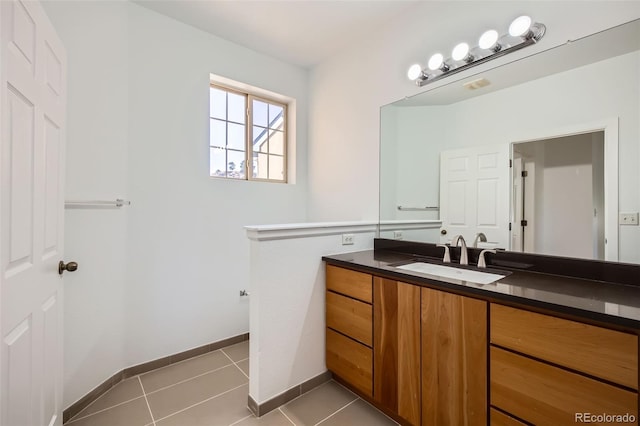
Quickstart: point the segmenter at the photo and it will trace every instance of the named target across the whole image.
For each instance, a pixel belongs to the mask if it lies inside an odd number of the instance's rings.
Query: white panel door
[[[486,146],[444,151],[441,153],[440,174],[440,217],[442,224],[441,242],[446,244],[456,235],[461,234],[470,246],[478,232],[485,234],[492,247],[509,248],[509,144],[504,145]]]
[[[66,97],[66,55],[63,47],[40,4],[32,1],[2,0],[0,4],[0,115],[1,119],[0,172],[1,190],[0,197],[0,326],[1,331],[0,366],[0,424],[9,426],[62,425],[62,280],[58,273],[58,262],[63,258],[63,183]]]

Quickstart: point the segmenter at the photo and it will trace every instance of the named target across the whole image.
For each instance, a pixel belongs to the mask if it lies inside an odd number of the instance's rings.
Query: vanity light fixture
[[[427,75],[424,73],[422,65],[418,64],[413,64],[409,69],[407,75],[410,80],[416,80],[420,78],[422,78],[426,79]]]
[[[456,45],[452,51],[451,57],[455,61],[459,61],[470,62],[474,60],[473,56],[469,54],[470,48],[468,44],[463,42]]]
[[[492,50],[497,53],[502,47],[498,42],[499,36],[498,32],[492,29],[484,32],[479,39],[478,44],[479,48],[485,50]]]
[[[536,43],[544,36],[546,29],[544,24],[534,22],[531,17],[524,15],[516,18],[510,25],[507,33],[500,37],[496,30],[491,29],[483,33],[478,40],[478,46],[472,48],[466,43],[460,43],[454,47],[450,58],[445,59],[441,53],[436,53],[429,59],[427,68],[423,68],[419,63],[411,66],[407,74],[408,78],[421,87],[427,84],[441,79],[480,64]]]
[[[439,53],[435,53],[437,54],[432,55],[428,63],[428,68],[432,71],[441,70],[439,71],[445,72],[449,70],[449,67],[444,60],[443,54]]]

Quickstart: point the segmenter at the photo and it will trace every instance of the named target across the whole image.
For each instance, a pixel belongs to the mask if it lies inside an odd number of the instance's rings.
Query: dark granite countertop
[[[514,305],[527,306],[558,313],[595,322],[621,326],[632,331],[640,331],[640,286],[621,284],[501,267],[490,267],[481,271],[507,275],[494,283],[484,285],[460,280],[444,278],[417,272],[399,269],[395,266],[421,261],[436,264],[442,264],[441,259],[385,250],[370,250],[334,255],[324,256],[323,260],[330,264],[341,266],[420,285],[452,291],[460,294],[483,298],[492,301],[504,301]],[[450,266],[463,267],[457,264],[447,264]],[[472,265],[468,269],[479,270]]]

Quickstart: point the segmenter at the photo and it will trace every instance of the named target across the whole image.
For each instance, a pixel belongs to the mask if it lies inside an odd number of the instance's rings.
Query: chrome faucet
[[[478,265],[477,263],[478,268],[485,268],[487,267],[485,257],[485,253],[491,253],[496,254],[497,252],[496,250],[486,249],[484,250],[482,250],[479,256]]]
[[[453,238],[452,242],[452,246],[456,247],[458,246],[458,242],[461,241],[462,242],[461,247],[460,264],[463,265],[468,265],[468,256],[466,243],[462,235],[458,235]]]
[[[451,263],[450,252],[450,246],[446,244],[438,244],[437,247],[443,247],[445,250],[443,258],[443,263]]]
[[[487,239],[484,233],[480,232],[481,233],[477,233],[474,240],[473,245],[472,247],[477,248],[478,241],[483,242],[487,242]]]

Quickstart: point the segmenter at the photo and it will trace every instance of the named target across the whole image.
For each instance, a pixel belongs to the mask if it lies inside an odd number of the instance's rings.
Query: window
[[[287,146],[286,128],[287,124],[287,105],[276,101],[212,84],[210,88],[210,176],[235,179],[287,182],[286,158]]]

